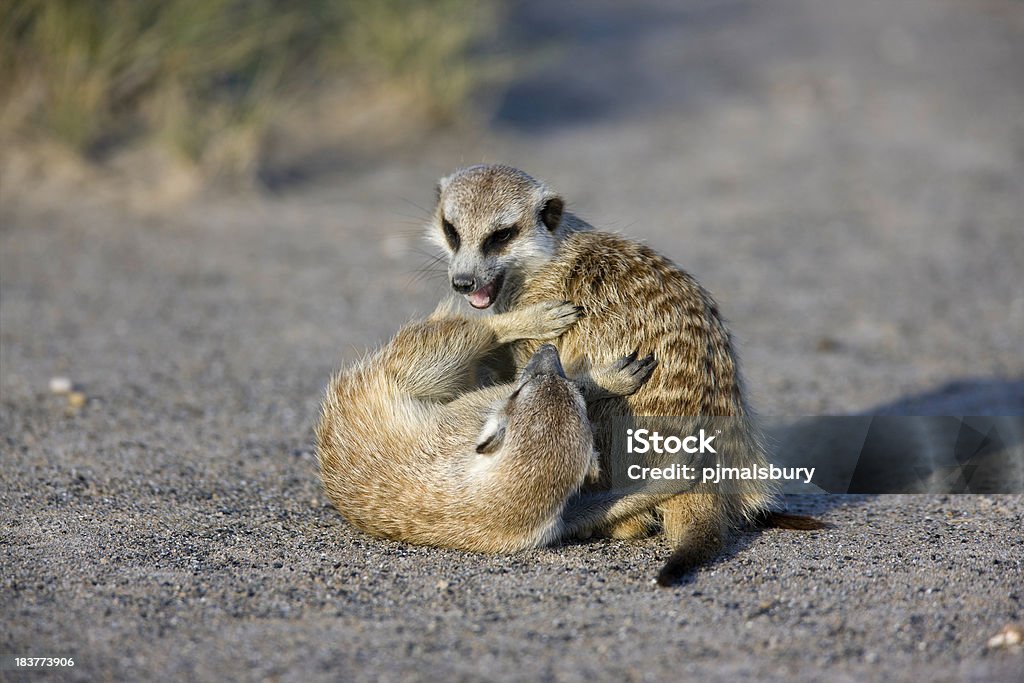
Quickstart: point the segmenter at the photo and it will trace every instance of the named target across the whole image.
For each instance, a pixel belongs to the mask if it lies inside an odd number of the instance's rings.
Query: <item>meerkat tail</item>
[[[694,539],[694,542],[684,542],[678,545],[666,561],[656,579],[657,585],[664,587],[670,587],[677,583],[682,577],[698,567],[707,563],[716,557],[721,547],[720,539],[714,538]]]
[[[665,562],[656,579],[657,585],[661,587],[671,587],[681,578],[702,563],[703,559],[692,556],[691,548],[684,547],[678,547]]]
[[[675,549],[662,568],[657,578],[658,585],[665,587],[671,586],[685,574],[715,558],[723,548],[727,524],[721,508],[722,502],[718,496],[704,492],[677,495],[659,506],[662,516],[663,527],[667,537],[673,544]]]
[[[686,574],[714,558],[717,554],[720,544],[716,534],[709,534],[707,538],[689,538],[682,541],[668,558],[657,576],[657,585],[664,587],[670,587]],[[769,511],[762,511],[754,522],[759,528],[774,528],[805,531],[829,528],[828,524],[811,516]]]
[[[761,511],[754,521],[755,525],[760,528],[774,528],[790,530],[807,531],[829,528],[829,524],[811,516],[771,511]]]

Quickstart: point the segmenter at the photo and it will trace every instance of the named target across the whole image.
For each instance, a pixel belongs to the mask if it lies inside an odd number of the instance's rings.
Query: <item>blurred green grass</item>
[[[298,3],[281,0],[0,0],[0,135],[53,139],[87,158],[138,143],[156,142],[167,146],[197,166],[215,174],[244,175],[254,174],[261,146],[271,125],[289,106],[326,88],[379,86],[405,91],[422,116],[436,121],[453,117],[480,75],[472,52],[493,21],[496,0],[314,0]]]

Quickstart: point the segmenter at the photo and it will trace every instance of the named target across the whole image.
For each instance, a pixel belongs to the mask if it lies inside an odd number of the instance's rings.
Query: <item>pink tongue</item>
[[[475,308],[481,309],[486,308],[491,305],[492,301],[494,281],[469,294],[468,297],[469,303]]]

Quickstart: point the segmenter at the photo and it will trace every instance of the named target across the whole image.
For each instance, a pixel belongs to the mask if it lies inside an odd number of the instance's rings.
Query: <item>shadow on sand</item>
[[[995,494],[1024,492],[1024,380],[964,379],[953,381],[925,393],[903,397],[856,415],[782,419],[765,425],[773,444],[773,461],[782,466],[815,466],[816,493],[787,493],[784,497],[788,511],[826,518],[833,509],[866,504],[881,495],[922,493],[937,494]],[[726,548],[709,566],[728,561],[743,552],[762,530],[756,529],[736,534]],[[689,572],[673,585],[684,586],[696,581],[698,572]]]

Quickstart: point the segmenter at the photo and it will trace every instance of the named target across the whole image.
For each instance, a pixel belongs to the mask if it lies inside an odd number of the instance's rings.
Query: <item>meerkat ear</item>
[[[499,449],[503,443],[505,435],[507,423],[507,417],[503,411],[497,411],[490,416],[485,423],[477,439],[476,448],[476,452],[482,454],[489,454]]]
[[[439,202],[442,194],[447,187],[450,183],[452,176],[445,176],[441,177],[435,187],[435,197],[437,202]]]
[[[552,196],[545,199],[540,210],[540,218],[549,231],[554,232],[560,225],[564,207],[563,200],[557,196]]]

